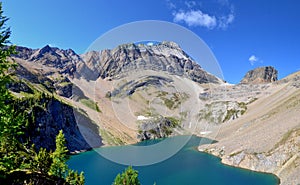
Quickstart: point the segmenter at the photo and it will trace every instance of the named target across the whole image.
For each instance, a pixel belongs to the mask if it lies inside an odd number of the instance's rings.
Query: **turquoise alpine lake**
[[[206,139],[194,136],[175,136],[176,141],[187,141],[180,149],[167,159],[157,163],[144,166],[133,166],[133,168],[139,172],[139,178],[142,185],[152,185],[156,182],[156,185],[279,185],[279,180],[275,175],[271,174],[261,173],[229,166],[222,164],[220,159],[209,154],[197,151],[197,146],[201,143],[209,143],[212,141]],[[78,171],[83,171],[86,179],[86,185],[111,185],[117,174],[122,172],[128,166],[111,161],[101,155],[100,154],[108,151],[125,157],[127,156],[123,149],[130,146],[120,146],[116,147],[105,147],[99,148],[86,152],[77,155],[73,155],[68,162],[69,167]],[[156,145],[156,144],[164,140],[152,140],[139,143],[135,145],[138,150],[144,150],[144,146]],[[164,152],[163,150],[153,150],[146,156],[155,156]],[[144,156],[135,155],[134,157],[143,160]],[[165,146],[166,150],[169,148]]]

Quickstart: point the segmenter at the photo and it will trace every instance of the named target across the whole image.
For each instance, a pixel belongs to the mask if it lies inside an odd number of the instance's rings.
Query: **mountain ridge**
[[[92,51],[79,55],[70,49],[65,50],[47,45],[40,49],[30,49],[25,47],[17,46],[16,50],[20,53],[13,56],[15,57],[34,62],[38,61],[44,65],[61,69],[59,73],[65,73],[79,77],[95,80],[99,77],[103,78],[111,78],[133,70],[145,69],[154,70],[162,70],[175,75],[188,77],[194,81],[201,83],[223,83],[222,80],[208,73],[203,69],[180,48],[180,46],[173,42],[168,42],[164,41],[159,44],[151,46],[140,44],[136,45],[132,43],[120,45],[113,49],[108,49],[100,51]]]

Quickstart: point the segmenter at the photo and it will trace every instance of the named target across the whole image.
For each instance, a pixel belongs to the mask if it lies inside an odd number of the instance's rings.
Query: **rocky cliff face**
[[[151,46],[141,44],[137,45],[133,44],[127,44],[121,45],[111,50],[105,50],[98,52],[93,51],[82,55],[82,57],[85,62],[86,66],[82,65],[79,70],[83,74],[90,76],[96,73],[102,78],[120,78],[128,73],[141,70],[163,71],[174,75],[187,77],[196,82],[201,83],[222,83],[222,81],[204,70],[194,61],[174,42],[163,42],[159,44]]]
[[[156,117],[150,118],[140,123],[139,128],[139,132],[138,137],[140,140],[140,141],[152,139],[163,138],[167,137],[174,133],[174,129],[180,126],[180,121],[170,117],[166,117],[158,116],[160,117]]]
[[[91,149],[90,142],[89,144],[82,134],[78,124],[74,112],[73,107],[64,103],[60,100],[49,94],[37,92],[37,89],[33,88],[31,83],[22,81],[17,81],[8,86],[13,93],[17,96],[23,95],[21,98],[15,100],[16,108],[17,106],[18,111],[25,112],[25,115],[28,121],[27,125],[24,129],[26,138],[29,138],[29,143],[35,145],[38,150],[41,147],[54,151],[55,149],[55,140],[57,133],[58,135],[59,130],[63,130],[67,143],[67,147],[70,152],[73,152]],[[100,134],[95,133],[94,138],[93,147],[100,146],[102,145],[102,140],[99,135]],[[92,129],[94,130],[90,130],[91,133],[95,132],[96,129]]]
[[[26,128],[26,134],[30,139],[29,143],[34,143],[37,148],[43,147],[49,150],[55,150],[55,138],[59,131],[59,130],[63,130],[67,142],[67,146],[70,152],[74,152],[83,150],[87,150],[91,148],[90,144],[94,147],[102,145],[102,139],[97,132],[97,128],[93,129],[89,129],[95,126],[89,118],[86,118],[84,124],[79,124],[76,119],[74,109],[71,105],[66,102],[63,98],[70,98],[72,95],[72,84],[67,76],[63,76],[59,75],[54,78],[50,75],[57,71],[50,71],[45,66],[44,70],[36,70],[36,68],[32,68],[25,64],[27,63],[19,63],[19,64],[15,71],[15,75],[12,82],[6,86],[13,92],[16,97],[16,104],[18,104],[19,111],[25,112],[29,121],[28,128]],[[90,143],[82,134],[79,128],[80,126],[89,131],[94,137],[94,141]],[[26,52],[21,55],[26,59],[27,53],[34,53],[34,50],[21,48],[26,51]],[[78,117],[87,117],[83,113],[76,113]],[[31,65],[33,61],[28,61]],[[21,62],[18,59],[17,62]],[[34,66],[39,64],[33,64]]]
[[[243,79],[242,79],[240,83],[247,84],[247,83],[252,84],[266,83],[270,83],[274,82],[278,80],[278,72],[274,67],[270,66],[266,67],[263,67],[257,68],[246,73],[246,74]]]
[[[55,99],[51,98],[52,99],[40,99],[46,106],[43,108],[39,106],[34,106],[31,113],[33,117],[33,121],[32,125],[28,129],[27,133],[37,148],[43,147],[53,151],[55,150],[55,138],[59,130],[63,130],[63,132],[67,141],[67,147],[71,153],[72,152],[91,149],[91,147],[82,135],[79,129],[74,115],[73,108]],[[93,139],[98,140],[98,146],[101,146],[101,138],[98,136]]]

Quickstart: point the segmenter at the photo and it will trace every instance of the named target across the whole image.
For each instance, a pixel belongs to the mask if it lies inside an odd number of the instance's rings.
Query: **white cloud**
[[[172,0],[166,0],[166,1],[168,8],[172,9],[176,9],[176,5],[172,2],[170,1]]]
[[[233,23],[235,19],[234,6],[233,4],[230,4],[229,0],[221,0],[215,1],[218,3],[214,6],[219,6],[219,10],[223,10],[218,12],[218,11],[213,14],[209,14],[209,13],[203,11],[203,7],[202,4],[198,2],[194,1],[184,1],[185,6],[186,4],[187,9],[177,9],[176,11],[176,5],[169,0],[167,0],[167,3],[172,5],[173,13],[173,21],[178,23],[182,22],[186,24],[190,27],[195,26],[205,27],[209,29],[212,29],[217,28],[225,30],[227,29],[229,25]],[[199,7],[202,7],[200,10]]]
[[[219,28],[223,29],[227,29],[227,28],[229,25],[230,24],[234,21],[235,17],[233,13],[231,13],[226,16],[221,16],[219,19],[218,24]]]
[[[215,16],[211,16],[205,13],[204,13],[200,10],[191,10],[186,12],[182,11],[178,12],[173,14],[174,18],[174,22],[184,22],[189,26],[200,26],[205,27],[209,29],[211,29],[215,28],[217,24],[217,20]]]
[[[196,6],[197,3],[194,1],[185,1],[185,5],[189,8],[194,8],[192,7]]]
[[[230,24],[234,21],[235,18],[234,7],[233,5],[230,5],[228,0],[222,0],[226,3],[222,6],[226,6],[230,7],[230,12],[229,14],[225,16],[221,16],[219,19],[219,28],[223,29],[223,30],[227,29],[227,28],[229,25]]]
[[[250,64],[253,65],[254,65],[255,62],[259,61],[259,58],[254,55],[251,55],[248,60],[249,60]]]
[[[227,0],[218,0],[218,3],[223,6],[227,6],[230,5],[229,1]]]

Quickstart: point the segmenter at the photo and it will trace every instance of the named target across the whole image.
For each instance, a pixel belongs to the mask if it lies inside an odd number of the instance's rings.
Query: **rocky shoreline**
[[[217,153],[212,150],[208,150],[203,147],[203,145],[201,146],[199,146],[198,149],[199,152],[203,152],[217,157],[220,158],[222,164],[239,168],[253,171],[263,173],[275,175],[278,179],[278,185],[280,185],[282,184],[282,180],[281,179],[278,175],[278,174],[270,172],[266,170],[264,170],[254,169],[248,166],[243,166],[238,164],[232,163],[229,159],[228,161],[228,156],[220,155],[220,153]],[[223,153],[223,149],[219,149],[219,152]]]
[[[219,147],[221,146],[216,146],[212,145],[202,145],[198,147],[198,151],[207,153],[215,156],[220,158],[223,164],[236,167],[254,171],[259,172],[272,174],[278,177],[280,185],[286,185],[295,184],[299,183],[297,179],[299,178],[297,170],[299,174],[299,156],[300,158],[299,151],[297,154],[296,148],[294,152],[288,151],[290,152],[282,152],[282,148],[276,150],[269,153],[251,153],[244,150],[228,153],[226,151],[225,146]],[[286,145],[284,148],[287,149]]]

